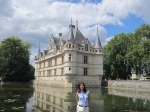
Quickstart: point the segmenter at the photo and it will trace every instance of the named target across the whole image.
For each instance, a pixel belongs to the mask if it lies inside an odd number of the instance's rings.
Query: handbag
[[[84,107],[78,106],[78,111],[80,112],[84,112]]]

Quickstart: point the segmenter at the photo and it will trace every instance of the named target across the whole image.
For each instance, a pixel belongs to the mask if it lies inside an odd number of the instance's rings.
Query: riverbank
[[[126,90],[124,89],[131,90],[139,90],[146,91],[150,91],[150,81],[146,81],[132,80],[107,80],[109,81],[104,81],[102,82],[102,86],[115,89],[121,89]]]
[[[13,86],[17,86],[15,85],[19,86],[20,84],[20,86],[25,85],[33,85],[33,81],[27,82],[8,82],[0,81],[0,85],[4,85]]]

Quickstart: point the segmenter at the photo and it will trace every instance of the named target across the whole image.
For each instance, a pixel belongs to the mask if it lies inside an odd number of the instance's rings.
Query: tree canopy
[[[17,37],[11,36],[13,37],[10,37],[1,41],[0,46],[0,77],[2,77],[2,80],[7,81],[13,81],[26,82],[32,80],[30,79],[34,79],[34,68],[33,66],[29,64],[30,50],[31,45],[27,42],[23,42],[22,40]]]
[[[144,70],[148,76],[149,74],[150,66],[150,25],[144,24],[137,28],[134,33],[127,33],[129,34],[122,33],[114,36],[104,47],[105,56],[104,57],[104,73],[107,78],[111,78],[114,79],[118,78],[122,79],[126,79],[129,77],[127,76],[131,74],[131,69],[135,71],[137,75],[143,73]]]

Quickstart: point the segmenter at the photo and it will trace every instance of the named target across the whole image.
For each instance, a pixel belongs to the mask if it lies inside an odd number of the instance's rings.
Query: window
[[[52,62],[53,61],[49,60],[49,67],[52,66]]]
[[[45,76],[45,71],[43,71],[43,76]]]
[[[72,68],[69,68],[69,72],[71,69]]]
[[[56,75],[56,69],[54,69],[54,75]]]
[[[88,73],[88,69],[86,68],[84,68],[84,75],[87,75]]]
[[[98,51],[101,52],[101,50]]]
[[[64,57],[62,55],[62,65],[64,62]]]
[[[74,44],[73,47],[74,49]]]
[[[97,50],[96,51],[97,53]]]
[[[69,44],[69,48],[71,48],[71,44]]]
[[[64,71],[62,67],[61,69],[61,75],[65,74],[64,73]]]
[[[52,71],[50,69],[49,72],[49,76],[50,76]]]
[[[43,109],[43,103],[41,103],[41,109]]]
[[[71,61],[71,54],[69,54],[69,61]]]
[[[84,56],[84,63],[88,63],[88,56]]]
[[[83,48],[82,49],[83,51]]]
[[[39,76],[42,76],[42,73],[41,70]]]
[[[50,76],[51,74],[51,70],[48,70],[47,72],[47,76]]]
[[[66,45],[66,48],[68,48],[68,45]]]
[[[46,101],[50,101],[50,95],[47,94],[46,97]]]
[[[46,104],[46,109],[50,109],[50,105]]]
[[[44,93],[42,93],[42,98],[40,99],[44,99]]]
[[[94,53],[94,50],[93,51]]]
[[[88,51],[88,44],[85,44],[85,51]]]
[[[57,59],[55,59],[55,65],[57,65]]]
[[[55,96],[53,96],[53,102],[55,105]]]
[[[80,51],[80,46],[79,49]]]

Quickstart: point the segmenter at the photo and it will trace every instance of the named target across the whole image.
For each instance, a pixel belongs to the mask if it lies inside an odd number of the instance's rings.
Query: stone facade
[[[97,31],[96,40],[95,44],[91,44],[87,38],[85,38],[78,28],[77,24],[75,29],[75,26],[71,24],[70,26],[69,24],[69,32],[64,35],[60,34],[59,32],[59,37],[54,37],[52,34],[50,41],[48,49],[41,52],[39,47],[39,52],[35,58],[35,84],[39,84],[66,87],[74,87],[81,81],[85,82],[87,86],[100,86],[101,82],[101,78],[103,74],[103,49],[101,45],[98,33],[98,28]]]
[[[116,88],[121,89],[126,89],[130,90],[128,89],[135,90],[150,91],[150,82],[148,81],[133,80],[108,80],[107,82],[106,80],[108,88],[113,88],[118,89]]]

